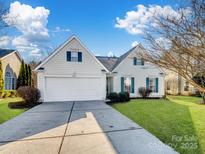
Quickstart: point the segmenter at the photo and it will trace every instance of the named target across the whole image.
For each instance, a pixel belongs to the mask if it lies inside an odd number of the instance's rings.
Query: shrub
[[[11,91],[6,91],[4,92],[6,96],[6,99],[7,97],[11,97]]]
[[[127,97],[127,95],[123,92],[121,92],[117,95],[119,95],[119,102],[125,102]]]
[[[5,92],[4,94],[3,92],[1,98],[6,98]]]
[[[110,99],[111,102],[118,102],[119,98],[119,95],[115,92],[111,92],[113,93],[108,94],[107,98]]]
[[[16,97],[17,95],[17,94],[16,90],[12,90],[11,93],[11,97]]]
[[[119,95],[119,100],[117,101],[122,102],[126,102],[130,100],[129,93],[127,92],[121,92],[117,95]]]
[[[146,98],[150,95],[152,91],[149,89],[144,87],[140,87],[138,90],[139,94],[143,97],[141,98]]]
[[[2,98],[12,97],[16,97],[17,95],[16,90],[4,90],[2,94]]]
[[[126,92],[125,93],[127,97],[126,101],[130,101],[130,93]]]
[[[29,104],[29,105],[33,106],[37,104],[38,104],[38,100],[40,99],[40,91],[37,89],[33,87],[29,86],[22,86],[18,88],[17,92],[18,96],[22,97],[24,99],[25,103]]]
[[[109,98],[111,102],[126,102],[130,100],[130,97],[128,92],[121,92],[119,93],[113,92],[111,93],[107,96],[108,100]]]

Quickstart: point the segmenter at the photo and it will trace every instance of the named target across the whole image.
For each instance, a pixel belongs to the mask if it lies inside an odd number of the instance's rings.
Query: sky
[[[76,35],[95,55],[108,56],[113,56],[111,55],[119,56],[129,50],[132,46],[136,45],[142,41],[142,35],[144,27],[146,24],[150,23],[150,14],[153,10],[170,15],[171,14],[177,14],[175,9],[178,5],[177,1],[171,0],[94,0],[36,0],[21,0],[15,1],[9,0],[5,0],[5,3],[9,10],[4,16],[5,22],[12,27],[1,32],[0,41],[0,48],[10,48],[17,49],[23,57],[24,59],[29,60],[35,59],[39,60],[45,57],[65,41],[72,35]]]

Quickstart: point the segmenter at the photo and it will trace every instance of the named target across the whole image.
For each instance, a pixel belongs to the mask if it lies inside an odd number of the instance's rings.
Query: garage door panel
[[[86,100],[98,100],[103,99],[103,95],[104,95],[102,88],[102,83],[103,85],[101,78],[54,78],[48,77],[44,80],[46,80],[45,91],[45,101],[67,101]]]

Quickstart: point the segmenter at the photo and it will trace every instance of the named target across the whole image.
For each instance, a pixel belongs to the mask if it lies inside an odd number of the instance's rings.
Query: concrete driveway
[[[111,107],[102,101],[85,101],[81,102],[60,102],[44,103],[33,108],[13,119],[0,125],[0,153],[11,154],[31,154],[35,153],[42,154],[46,153],[51,154],[65,153],[72,154],[112,154],[116,153],[129,154],[161,154],[172,154],[176,152],[168,146],[164,144],[154,136],[138,125],[133,122]]]

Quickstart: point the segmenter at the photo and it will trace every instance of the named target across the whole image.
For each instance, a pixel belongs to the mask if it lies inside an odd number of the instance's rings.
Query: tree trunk
[[[202,103],[205,104],[205,92],[201,93],[200,93],[202,97]]]
[[[202,103],[205,104],[205,95],[204,93],[202,97],[203,101]]]

